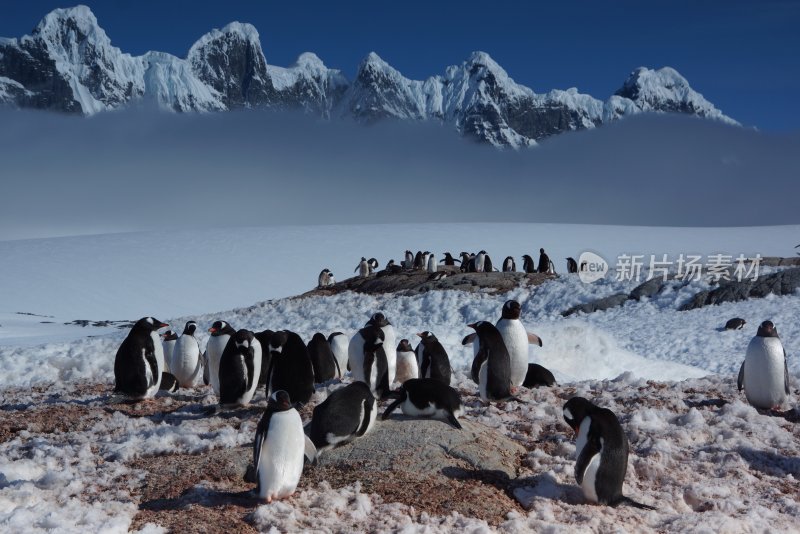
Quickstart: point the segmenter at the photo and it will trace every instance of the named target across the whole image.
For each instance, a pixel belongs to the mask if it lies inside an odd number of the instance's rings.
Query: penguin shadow
[[[784,411],[774,410],[759,410],[759,413],[769,416],[782,418],[791,423],[796,423],[800,422],[800,409],[795,408]]]
[[[736,450],[740,455],[749,465],[751,469],[773,476],[781,477],[785,477],[790,475],[796,479],[800,476],[800,458],[785,456],[761,450],[754,449],[746,447],[741,447]]]
[[[513,496],[526,508],[530,508],[533,498],[542,498],[570,505],[578,505],[587,504],[581,489],[573,484],[564,484],[559,482],[549,473],[542,473],[536,475],[522,478],[518,478],[513,481]]]
[[[686,399],[682,402],[689,408],[708,408],[713,407],[720,408],[725,405],[729,403],[729,401],[719,398],[714,399],[710,399],[694,400]]]
[[[236,491],[223,491],[199,485],[186,489],[180,496],[169,498],[159,498],[142,502],[139,506],[139,510],[154,511],[180,510],[193,505],[211,508],[226,507],[232,505],[237,505],[243,507],[252,507],[263,503],[252,490]]]

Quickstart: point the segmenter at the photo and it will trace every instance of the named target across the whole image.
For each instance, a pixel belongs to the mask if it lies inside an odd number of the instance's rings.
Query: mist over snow
[[[562,135],[530,150],[500,151],[455,137],[446,127],[433,124],[383,123],[367,127],[340,121],[323,122],[306,116],[260,112],[194,115],[167,114],[144,108],[99,115],[88,119],[44,113],[5,110],[0,113],[0,175],[4,189],[0,201],[0,240],[135,230],[192,229],[266,225],[431,222],[559,222],[601,224],[695,226],[738,226],[798,223],[796,211],[799,134],[776,135],[680,116],[637,116],[596,130]]]

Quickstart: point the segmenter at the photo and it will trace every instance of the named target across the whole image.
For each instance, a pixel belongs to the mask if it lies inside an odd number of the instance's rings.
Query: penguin
[[[507,256],[504,261],[502,268],[503,272],[516,272],[516,269],[515,262],[512,256]]]
[[[322,333],[316,332],[307,345],[308,354],[311,360],[314,376],[314,383],[320,383],[326,382],[337,376],[342,376],[336,359],[326,338]]]
[[[339,378],[342,378],[347,369],[348,357],[348,349],[349,339],[341,332],[334,332],[329,335],[327,340],[336,359],[337,363],[337,369],[339,373]]]
[[[788,368],[785,350],[781,342],[774,324],[770,321],[763,321],[759,327],[756,335],[750,342],[747,348],[745,359],[740,369],[737,382],[739,392],[744,389],[747,400],[753,406],[760,409],[778,409],[785,402],[790,392]]]
[[[365,326],[372,325],[380,327],[384,334],[384,350],[386,357],[388,368],[388,374],[389,384],[394,383],[396,372],[396,339],[394,329],[386,316],[380,312],[373,314]]]
[[[745,326],[746,322],[743,318],[734,318],[727,321],[724,328],[726,330],[741,330]]]
[[[474,264],[475,272],[485,272],[485,263],[486,253],[483,249],[476,255]]]
[[[384,346],[385,336],[384,331],[378,326],[374,324],[368,324],[356,333],[351,340],[348,348],[349,354],[349,362],[354,380],[366,383],[376,398],[383,398],[389,391],[388,365]]]
[[[178,337],[176,333],[171,330],[167,330],[161,335],[161,339],[164,356],[165,368],[161,371],[167,372],[171,372],[171,368],[170,363],[172,358],[172,354]]]
[[[484,272],[493,272],[494,270],[493,264],[491,259],[489,255],[485,253],[484,254]]]
[[[354,271],[359,274],[359,277],[364,278],[368,277],[370,273],[369,265],[365,257],[362,257],[361,260]]]
[[[463,414],[463,406],[458,391],[446,384],[434,379],[426,378],[417,378],[408,380],[402,384],[398,392],[391,394],[398,397],[387,407],[382,416],[383,420],[387,419],[392,412],[399,406],[404,415],[411,416],[442,419],[447,421],[457,429],[463,429],[457,418]]]
[[[413,265],[414,270],[423,270],[425,267],[424,256],[422,251],[417,251],[416,255],[414,256]]]
[[[538,266],[537,273],[546,273],[550,271],[551,263],[549,257],[545,252],[543,248],[540,248],[540,253]]]
[[[449,386],[451,379],[451,367],[448,355],[444,348],[433,333],[427,331],[417,334],[421,339],[420,346],[417,351],[420,358],[419,371],[420,378],[428,378],[438,380]]]
[[[322,288],[330,286],[334,284],[333,273],[331,273],[329,269],[325,268],[320,273],[318,279],[318,287]]]
[[[318,453],[347,444],[364,435],[373,428],[377,413],[377,404],[375,398],[367,385],[363,382],[358,381],[336,390],[329,394],[326,400],[319,404],[314,408],[311,421],[308,427],[308,434]]]
[[[284,498],[293,495],[301,476],[305,457],[309,459],[312,463],[316,461],[316,451],[310,439],[304,434],[301,417],[292,405],[288,392],[278,390],[269,399],[267,407],[258,424],[254,442],[254,463],[257,485],[255,492],[259,498],[269,503],[276,499]]]
[[[563,409],[563,416],[568,425],[577,433],[575,475],[587,501],[614,506],[626,504],[643,509],[654,510],[655,508],[637,502],[623,495],[622,488],[628,464],[628,440],[615,414],[610,410],[598,407],[583,397],[573,397],[566,402]]]
[[[462,251],[460,254],[461,259],[461,263],[460,272],[475,272],[475,255]]]
[[[397,382],[401,384],[408,380],[419,376],[417,360],[416,355],[410,344],[408,339],[402,339],[396,349],[397,362],[396,363],[396,374],[395,378]]]
[[[229,340],[220,359],[219,368],[219,404],[223,406],[245,406],[250,402],[257,388],[261,371],[262,357],[262,347],[252,331],[240,328]]]
[[[402,272],[403,271],[403,267],[396,265],[393,259],[391,259],[387,264],[385,270],[388,274],[398,274]]]
[[[502,337],[510,358],[512,386],[517,387],[523,385],[528,369],[528,344],[536,344],[542,347],[542,340],[534,334],[527,332],[524,326],[519,319],[521,312],[521,305],[515,300],[509,300],[504,303],[501,313],[501,318],[497,321],[496,326]]]
[[[444,252],[444,257],[440,262],[444,262],[445,267],[446,266],[455,266],[456,262],[461,263],[461,261],[454,258],[452,256],[450,252]]]
[[[208,331],[211,335],[206,346],[206,354],[205,361],[208,372],[208,379],[216,395],[219,397],[219,367],[220,359],[229,339],[236,331],[231,325],[224,321],[219,320],[214,322]]]
[[[502,337],[497,328],[486,320],[467,325],[476,331],[476,341],[478,349],[471,368],[471,375],[474,381],[478,383],[480,396],[483,401],[512,399],[511,366],[510,357]]]
[[[414,255],[410,250],[406,250],[404,260],[402,264],[403,269],[408,270],[413,269],[414,265]]]
[[[176,378],[179,386],[185,388],[191,388],[200,383],[203,373],[203,368],[199,344],[197,340],[194,336],[196,331],[197,325],[196,321],[187,321],[181,335],[177,340],[173,349],[170,362],[170,368],[172,373]]]
[[[528,274],[536,272],[534,261],[530,255],[523,255],[523,271]]]
[[[261,346],[262,350],[261,372],[258,381],[258,386],[266,386],[268,383],[268,376],[271,360],[271,353],[269,349],[269,346],[271,338],[274,333],[272,330],[267,329],[260,332],[253,333]]]
[[[571,257],[567,257],[569,258],[566,258],[567,264],[567,272],[571,274],[574,274],[578,272],[578,265],[575,259]]]
[[[139,400],[153,397],[159,389],[161,382],[164,365],[164,356],[162,344],[157,329],[170,326],[152,317],[144,317],[135,323],[128,335],[123,341],[117,351],[114,364],[115,384],[114,392],[135,400]]]
[[[273,392],[284,389],[294,401],[305,404],[309,401],[314,392],[314,374],[312,365],[306,345],[298,334],[287,330],[275,332],[271,337],[269,345],[270,357],[270,368],[267,375],[267,392]]]
[[[437,272],[438,264],[436,261],[435,255],[431,253],[428,257],[427,262],[427,272],[430,273],[435,273]]]
[[[555,378],[549,370],[542,366],[534,363],[530,363],[523,384],[523,386],[530,389],[542,386],[550,387],[556,384]]]
[[[379,264],[376,258],[371,258],[367,261],[369,269],[369,274],[371,274],[377,270],[379,265]]]

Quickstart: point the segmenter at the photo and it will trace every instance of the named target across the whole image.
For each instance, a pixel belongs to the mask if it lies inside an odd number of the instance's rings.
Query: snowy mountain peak
[[[78,5],[70,8],[62,8],[56,9],[47,14],[39,23],[33,31],[33,35],[47,35],[51,33],[60,31],[63,27],[70,24],[81,30],[86,34],[97,32],[105,37],[105,32],[100,28],[97,20],[94,14],[88,6],[82,5]]]
[[[327,70],[327,68],[322,60],[313,52],[303,52],[296,60],[293,66],[296,67],[312,70]]]
[[[498,70],[505,73],[505,71],[498,63],[494,61],[488,53],[481,51],[475,51],[471,53],[466,62],[467,65],[477,65],[484,66],[491,70]]]

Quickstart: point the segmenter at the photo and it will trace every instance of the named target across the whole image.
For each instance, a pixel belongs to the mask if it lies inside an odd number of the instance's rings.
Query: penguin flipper
[[[788,365],[785,356],[784,357],[784,365],[785,367],[784,372],[785,388],[785,392],[788,396],[790,393],[789,376],[788,369]],[[785,355],[785,350],[784,353]]]
[[[737,383],[738,391],[742,391],[744,384],[744,368],[745,362],[743,362],[740,368],[740,370],[738,374]]]
[[[386,420],[393,411],[406,399],[404,395],[399,398],[390,404],[384,412],[381,417],[382,420]]]
[[[179,386],[177,379],[172,373],[162,372],[161,377],[161,381],[159,389],[163,391],[172,392],[176,392]]]
[[[583,483],[584,474],[589,464],[596,454],[599,454],[601,449],[598,436],[592,434],[592,431],[590,427],[587,443],[584,446],[576,462],[575,469],[576,480],[579,485]]]
[[[636,508],[648,510],[657,510],[655,507],[638,502],[628,497],[623,495],[617,501],[612,504],[612,506],[616,506],[620,504],[628,505]]]
[[[308,435],[304,435],[305,440],[304,449],[304,456],[312,465],[316,465],[317,461],[317,450],[314,444]]]
[[[473,343],[477,335],[476,333],[473,333],[466,336],[462,339],[462,345],[465,346]]]
[[[475,383],[479,383],[479,375],[481,367],[488,359],[488,352],[485,348],[481,348],[475,356],[471,369],[471,377]]]
[[[258,473],[263,446],[263,444],[267,438],[270,422],[273,412],[271,409],[267,409],[264,413],[258,424],[254,442],[254,454],[253,458],[255,477],[257,482],[259,480]]]
[[[462,430],[463,429],[460,423],[457,419],[453,413],[448,413],[448,415],[447,420],[456,428],[460,430]]]
[[[146,385],[148,388],[156,383],[160,377],[158,370],[158,366],[157,361],[155,357],[154,349],[150,350],[147,350],[144,355],[146,361],[150,368],[151,372],[152,379],[152,383]]]
[[[202,355],[203,369],[203,382],[206,386],[210,384],[210,371],[208,363],[208,358],[207,351],[204,351]]]
[[[526,332],[529,344],[535,344],[541,347],[543,346],[542,340],[535,334],[528,332]]]

